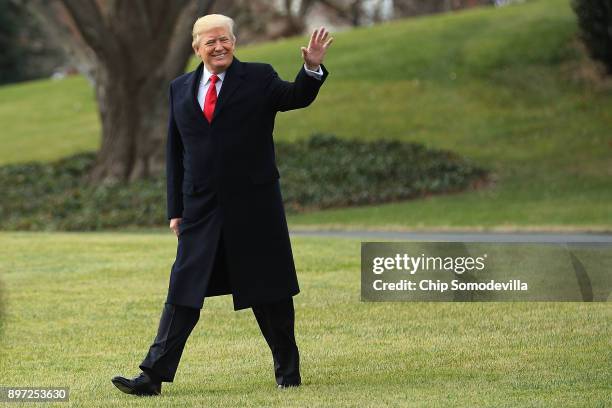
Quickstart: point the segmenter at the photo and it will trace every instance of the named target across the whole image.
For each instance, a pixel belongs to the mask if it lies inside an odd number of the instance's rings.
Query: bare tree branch
[[[175,26],[170,45],[169,46],[170,54],[165,58],[164,71],[167,73],[178,72],[185,69],[185,63],[193,52],[191,45],[192,41],[191,31],[194,23],[197,18],[209,13],[214,6],[215,0],[197,0],[194,6],[185,7]]]
[[[305,19],[306,16],[314,4],[317,0],[302,0],[300,4],[298,15],[299,15],[301,19]]]
[[[360,25],[362,16],[362,0],[352,0],[348,5],[332,0],[317,0],[317,1],[335,12],[337,16],[351,23],[351,25],[356,26]]]
[[[105,24],[103,15],[100,10],[96,1],[92,0],[61,0],[73,19],[76,26],[84,40],[95,53],[99,56],[101,60],[106,60],[117,54],[116,48],[112,45],[116,43],[112,40],[111,32]]]
[[[96,58],[94,53],[76,32],[76,27],[71,28],[69,22],[61,17],[63,15],[68,15],[66,10],[62,4],[57,0],[29,0],[23,3],[32,15],[42,22],[41,26],[48,36],[50,40],[60,47],[68,59],[74,64],[78,71],[82,74],[93,84],[94,82],[94,70]]]

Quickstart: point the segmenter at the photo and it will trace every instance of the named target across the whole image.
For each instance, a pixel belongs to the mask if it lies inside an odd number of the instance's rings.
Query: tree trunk
[[[168,102],[167,90],[169,82],[182,72],[170,73],[166,75],[156,74],[153,70],[143,77],[136,76],[133,71],[121,73],[109,74],[106,69],[99,69],[96,81],[96,96],[98,103],[102,127],[102,143],[90,176],[91,181],[115,182],[127,180],[131,181],[155,175],[164,170],[165,140],[167,128]],[[156,62],[144,57],[139,61],[147,67],[154,67]]]
[[[159,174],[164,167],[168,100],[167,90],[171,80],[183,73],[186,65],[193,52],[191,48],[191,31],[193,24],[198,17],[207,13],[212,7],[214,0],[59,0],[71,19],[70,29],[88,49],[82,54],[90,57],[102,128],[101,145],[95,164],[89,176],[91,183],[111,183],[141,179]],[[53,24],[65,24],[57,13],[39,13]],[[41,8],[51,3],[38,2]]]

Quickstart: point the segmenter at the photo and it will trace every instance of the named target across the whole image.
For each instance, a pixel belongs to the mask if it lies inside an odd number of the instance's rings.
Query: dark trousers
[[[276,382],[283,385],[295,385],[301,382],[299,367],[299,354],[294,335],[294,323],[295,317],[292,297],[281,301],[251,307],[263,335],[272,352]],[[189,336],[199,319],[200,309],[179,306],[166,303],[162,313],[157,335],[144,360],[140,365],[140,369],[156,379],[167,382],[173,382],[184,347]]]

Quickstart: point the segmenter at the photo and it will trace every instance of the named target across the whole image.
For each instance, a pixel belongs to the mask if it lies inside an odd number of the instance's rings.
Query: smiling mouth
[[[228,54],[226,53],[222,53],[224,54],[213,55],[213,58],[218,59],[222,59]]]

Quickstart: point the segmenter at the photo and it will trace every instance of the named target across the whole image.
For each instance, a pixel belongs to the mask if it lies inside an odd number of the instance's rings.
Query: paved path
[[[335,237],[353,238],[371,241],[390,240],[423,241],[474,242],[542,242],[561,243],[565,242],[588,243],[612,243],[612,233],[571,233],[553,232],[549,233],[533,232],[460,232],[456,231],[450,232],[410,232],[363,230],[347,230],[343,231],[333,230],[309,230],[291,229],[291,235],[298,236]]]

